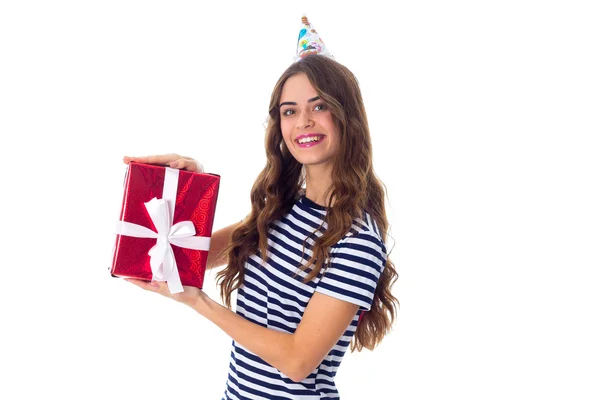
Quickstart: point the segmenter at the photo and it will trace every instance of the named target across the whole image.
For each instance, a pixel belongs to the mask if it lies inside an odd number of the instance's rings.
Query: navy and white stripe
[[[340,399],[334,380],[337,370],[356,330],[360,313],[370,309],[376,285],[387,258],[385,247],[374,220],[365,212],[362,219],[355,220],[351,231],[331,249],[329,267],[307,283],[302,282],[309,272],[299,272],[297,265],[306,263],[312,255],[313,238],[320,236],[322,231],[313,232],[322,225],[326,209],[302,195],[288,213],[270,229],[268,240],[268,263],[264,266],[259,254],[250,256],[246,261],[244,282],[237,292],[236,312],[245,318],[264,327],[293,334],[299,324],[308,303],[315,291],[359,305],[359,310],[343,335],[317,368],[303,382],[296,382],[233,340],[228,380],[223,399],[241,400],[250,399],[300,399],[305,400]],[[306,238],[306,245],[303,256],[303,243]],[[325,223],[321,229],[327,228]]]

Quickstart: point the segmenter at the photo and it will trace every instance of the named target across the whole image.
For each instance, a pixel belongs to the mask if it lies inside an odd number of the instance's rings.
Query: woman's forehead
[[[318,95],[316,90],[311,83],[306,74],[297,74],[287,79],[283,87],[281,98],[282,101],[300,101],[304,102]]]

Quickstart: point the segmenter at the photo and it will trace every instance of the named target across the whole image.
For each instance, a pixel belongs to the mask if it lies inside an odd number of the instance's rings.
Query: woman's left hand
[[[157,282],[159,281],[148,282],[141,280],[125,278],[125,280],[145,290],[151,291],[192,307],[201,299],[207,297],[205,293],[199,288],[191,286],[183,286],[184,291],[180,293],[171,294],[169,290],[166,282]]]

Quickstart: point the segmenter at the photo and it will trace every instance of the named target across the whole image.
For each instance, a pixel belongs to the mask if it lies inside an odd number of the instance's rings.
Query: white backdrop
[[[336,380],[343,399],[600,399],[599,288],[600,190],[598,13],[591,1],[415,2],[366,2],[213,2],[112,1],[7,1],[0,3],[0,151],[7,172],[1,189],[2,263],[0,366],[3,371],[0,397],[8,399],[58,398],[71,399],[220,399],[225,388],[231,340],[215,326],[186,307],[109,276],[115,224],[119,214],[125,168],[121,157],[175,152],[194,157],[222,178],[214,230],[241,219],[249,210],[249,189],[264,164],[263,128],[272,87],[293,58],[302,13],[306,13],[337,60],[351,69],[360,80],[372,134],[376,172],[388,187],[388,215],[395,244],[391,256],[401,276],[394,290],[401,304],[394,330],[375,351],[346,355]],[[213,271],[207,275],[205,291],[217,300]]]

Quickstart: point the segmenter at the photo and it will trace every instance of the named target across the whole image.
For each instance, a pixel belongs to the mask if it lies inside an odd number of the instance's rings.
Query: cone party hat
[[[302,17],[302,27],[301,27],[298,39],[296,57],[294,58],[294,62],[298,61],[310,54],[317,54],[336,60],[327,49],[324,43],[317,32],[304,14]]]

